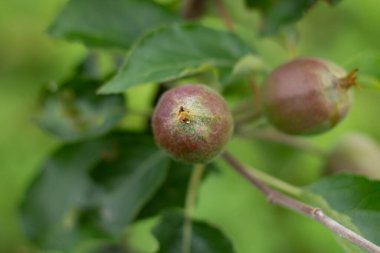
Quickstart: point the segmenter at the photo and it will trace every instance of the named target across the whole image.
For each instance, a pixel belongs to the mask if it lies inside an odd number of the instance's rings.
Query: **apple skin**
[[[328,61],[315,58],[300,58],[291,61],[278,67],[269,75],[262,88],[262,97],[264,112],[269,122],[279,130],[288,134],[297,135],[306,135],[322,133],[331,129],[344,119],[351,106],[352,95],[349,88],[356,83],[355,76],[357,69],[347,74],[344,69],[333,63]]]
[[[152,118],[152,127],[155,140],[157,145],[177,160],[189,163],[208,163],[220,153],[228,142],[233,132],[233,119],[230,111],[223,97],[213,90],[203,85],[188,84],[173,88],[165,92],[161,97],[154,111]]]

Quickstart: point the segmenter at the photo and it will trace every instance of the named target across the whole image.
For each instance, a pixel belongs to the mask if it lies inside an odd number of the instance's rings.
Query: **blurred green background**
[[[34,252],[23,236],[19,225],[17,208],[26,186],[38,170],[38,166],[49,152],[60,143],[46,135],[34,126],[32,120],[38,94],[42,85],[52,80],[61,79],[69,74],[73,67],[83,58],[87,51],[82,45],[54,39],[45,34],[45,30],[56,14],[66,1],[62,0],[40,0],[34,1],[15,0],[0,2],[0,120],[1,124],[0,139],[0,252],[9,253]],[[222,174],[209,178],[202,187],[196,216],[217,224],[230,236],[235,244],[237,253],[287,253],[342,252],[330,232],[314,222],[285,210],[272,206],[256,191],[235,174],[222,165]],[[320,4],[311,10],[298,25],[300,33],[299,54],[327,58],[344,66],[356,56],[364,52],[380,50],[379,7],[378,0],[344,0],[335,8],[331,8],[324,4]],[[321,173],[321,162],[315,158],[278,145],[261,142],[248,143],[235,139],[230,146],[231,150],[244,161],[296,185],[306,185],[316,179]],[[355,91],[355,104],[347,119],[334,130],[324,135],[311,138],[319,145],[328,148],[332,141],[345,132],[356,131],[364,131],[380,142],[380,119],[377,111],[380,105],[380,93],[364,88]],[[256,44],[257,49],[270,65],[274,66],[287,59],[287,52],[271,40],[264,39]],[[148,233],[150,222],[136,226],[127,232],[131,243],[144,253],[155,245]],[[240,22],[245,22],[244,15],[240,15]],[[139,246],[141,241],[145,241],[144,246]],[[131,103],[140,106],[133,99]]]

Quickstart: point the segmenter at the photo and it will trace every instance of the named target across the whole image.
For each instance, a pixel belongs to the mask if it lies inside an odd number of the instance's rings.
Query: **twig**
[[[189,20],[198,18],[198,17],[202,15],[204,7],[206,1],[204,0],[185,0],[182,7],[182,11],[181,14],[182,18]]]
[[[183,248],[182,253],[190,253],[191,241],[192,227],[191,218],[194,205],[196,200],[196,196],[205,166],[204,164],[196,164],[192,173],[189,184],[186,198],[185,209],[185,221],[183,229]]]
[[[254,138],[278,143],[290,146],[307,152],[318,157],[326,157],[326,152],[322,149],[310,142],[306,140],[299,137],[290,136],[271,129],[251,129],[249,130],[241,130],[237,133],[239,137],[248,138]]]
[[[222,1],[223,0],[213,0],[219,16],[220,16],[223,21],[225,26],[228,31],[233,32],[234,30],[233,22],[231,17],[227,11],[226,10]]]
[[[341,237],[345,238],[354,244],[358,246],[364,250],[371,253],[380,253],[380,247],[369,241],[360,235],[354,232],[348,228],[342,225],[330,217],[324,214],[320,208],[316,208],[303,203],[287,196],[269,187],[264,183],[260,180],[254,176],[239,162],[230,154],[226,151],[222,156],[225,161],[241,175],[247,180],[261,192],[263,193],[270,202],[287,208],[297,212],[317,221]]]
[[[257,169],[246,166],[247,169],[249,169],[249,173],[254,177],[263,182],[267,185],[283,192],[289,195],[291,195],[295,197],[301,197],[303,193],[301,189],[288,183],[283,181]]]

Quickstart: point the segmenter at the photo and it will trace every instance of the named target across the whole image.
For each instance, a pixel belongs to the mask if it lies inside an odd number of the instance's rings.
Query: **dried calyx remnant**
[[[190,119],[190,111],[186,109],[182,106],[181,105],[178,113],[178,120],[183,123],[189,124],[191,122]]]
[[[264,112],[269,122],[279,130],[289,134],[315,134],[324,132],[332,128],[344,119],[351,106],[351,92],[350,88],[356,84],[356,75],[358,70],[355,69],[349,73],[334,63],[325,60],[314,58],[299,58],[282,65],[275,69],[268,77],[263,87],[263,104]]]
[[[358,86],[357,83],[357,75],[358,69],[356,68],[354,69],[348,73],[345,77],[338,79],[337,84],[340,87],[344,89],[349,89],[354,86]]]
[[[224,98],[215,91],[203,85],[196,85],[190,84],[177,87],[170,90],[163,94],[158,103],[153,114],[152,125],[154,136],[157,144],[164,150],[171,155],[174,159],[191,163],[207,163],[220,153],[232,135],[233,127],[233,119]]]

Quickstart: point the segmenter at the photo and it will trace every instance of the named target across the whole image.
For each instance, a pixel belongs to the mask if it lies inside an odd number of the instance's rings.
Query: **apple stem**
[[[202,177],[205,168],[205,164],[195,164],[194,167],[189,183],[186,199],[185,206],[185,220],[183,230],[183,248],[182,253],[190,253],[191,249],[192,224],[191,219],[193,209],[196,201],[196,197],[198,190]]]
[[[263,193],[270,202],[304,215],[318,222],[339,236],[344,238],[368,252],[373,253],[380,253],[380,247],[371,242],[365,238],[339,223],[330,217],[324,214],[324,212],[319,208],[310,206],[273,189],[254,175],[232,155],[225,151],[222,155],[225,162],[230,165],[233,169],[248,181],[262,193]]]
[[[185,0],[182,7],[181,14],[182,18],[188,20],[196,19],[197,18],[201,16],[203,12],[206,0]]]
[[[233,32],[234,30],[233,21],[230,15],[227,11],[222,1],[223,0],[213,0],[214,3],[218,14],[224,23],[224,25],[229,32]]]

